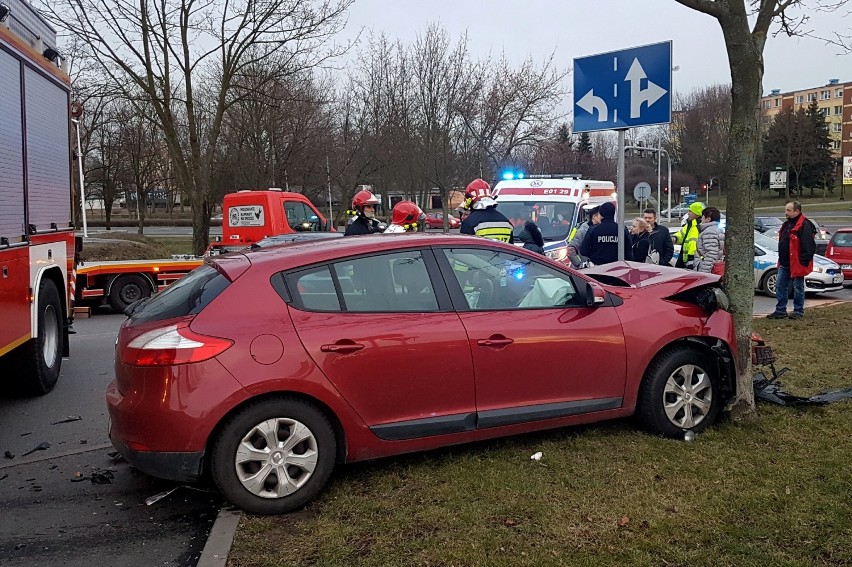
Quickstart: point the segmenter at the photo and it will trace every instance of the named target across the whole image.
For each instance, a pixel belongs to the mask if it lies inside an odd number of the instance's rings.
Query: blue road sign
[[[625,128],[655,124],[669,123],[671,119],[671,57],[672,45],[670,41],[574,59],[574,132],[584,132]]]

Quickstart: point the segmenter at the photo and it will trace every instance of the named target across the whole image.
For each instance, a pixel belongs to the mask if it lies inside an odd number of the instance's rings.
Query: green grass
[[[230,566],[532,565],[788,566],[852,564],[852,480],[849,473],[849,457],[852,452],[852,402],[840,402],[829,406],[800,409],[761,405],[755,419],[737,423],[723,422],[689,443],[655,437],[641,432],[632,420],[570,428],[377,461],[338,467],[327,490],[303,512],[276,517],[243,516],[229,560]],[[808,395],[824,389],[852,385],[852,361],[847,334],[852,327],[852,304],[809,310],[803,322],[755,320],[755,327],[779,354],[779,364],[793,369],[783,380],[789,392]],[[529,459],[536,451],[544,452],[540,463]]]
[[[165,237],[147,237],[132,233],[114,231],[116,232],[103,232],[85,240],[81,256],[81,260],[89,262],[115,260],[143,260],[169,258],[175,254],[192,254],[192,240],[190,236]]]

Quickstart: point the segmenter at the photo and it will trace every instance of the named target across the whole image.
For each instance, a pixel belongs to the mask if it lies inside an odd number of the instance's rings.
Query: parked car
[[[831,234],[824,226],[820,225],[812,219],[808,219],[811,220],[817,229],[817,233],[815,235],[816,253],[818,254],[825,255]],[[778,227],[772,227],[766,230],[763,234],[768,237],[773,239],[778,240],[779,236],[780,226]]]
[[[761,233],[765,233],[767,230],[772,229],[778,230],[784,224],[784,219],[776,217],[762,216],[754,217],[754,229]]]
[[[840,228],[832,235],[826,250],[825,256],[829,259],[839,264],[846,280],[852,283],[852,228]]]
[[[120,329],[116,347],[115,379],[106,392],[112,443],[132,465],[151,475],[186,483],[207,474],[228,500],[253,514],[279,514],[299,508],[319,494],[337,464],[637,414],[651,433],[674,437],[708,428],[735,391],[735,332],[718,276],[638,263],[615,263],[580,272],[515,246],[475,237],[421,233],[398,239],[376,235],[298,243],[215,257],[166,290],[137,305]],[[436,353],[453,364],[434,365]],[[654,321],[654,333],[648,333],[648,320]]]
[[[443,213],[426,213],[426,228],[436,228],[440,229],[444,227],[443,217]],[[457,217],[449,216],[448,225],[450,229],[459,228],[461,223]]]
[[[754,265],[755,289],[770,297],[775,297],[776,291],[778,260],[778,241],[761,234],[755,231],[754,236],[755,241],[754,245],[755,251]],[[805,292],[811,294],[843,290],[844,276],[838,264],[820,255],[814,255],[814,269],[805,279]],[[718,262],[713,271],[724,276],[724,262]],[[792,295],[792,286],[789,291]]]
[[[671,208],[671,219],[679,219],[685,214],[689,211],[689,204],[679,204]],[[668,219],[669,209],[667,209],[660,212],[659,217],[660,221],[664,221]]]

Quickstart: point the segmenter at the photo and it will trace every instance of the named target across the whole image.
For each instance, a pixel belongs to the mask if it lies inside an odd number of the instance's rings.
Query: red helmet
[[[465,208],[470,209],[475,203],[484,198],[493,198],[491,192],[490,185],[479,177],[468,184],[465,191]]]
[[[414,203],[410,201],[400,201],[392,208],[392,224],[401,226],[407,230],[417,228],[417,223],[421,221],[421,217],[425,218],[423,211]]]
[[[379,200],[369,190],[361,190],[353,196],[352,204],[352,208],[362,213],[364,205],[373,205],[375,206],[379,204]]]

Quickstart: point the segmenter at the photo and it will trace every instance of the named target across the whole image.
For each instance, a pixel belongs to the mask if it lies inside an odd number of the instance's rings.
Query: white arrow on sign
[[[631,82],[631,118],[639,118],[641,114],[640,110],[643,102],[646,102],[649,107],[669,91],[657,85],[649,80],[646,89],[641,89],[641,80],[648,78],[637,58],[634,58],[634,60],[624,80]]]
[[[594,95],[594,89],[592,89],[582,97],[576,104],[581,108],[590,114],[594,114],[593,110],[597,109],[598,113],[598,122],[606,122],[608,119],[608,109],[605,101],[600,97]]]

